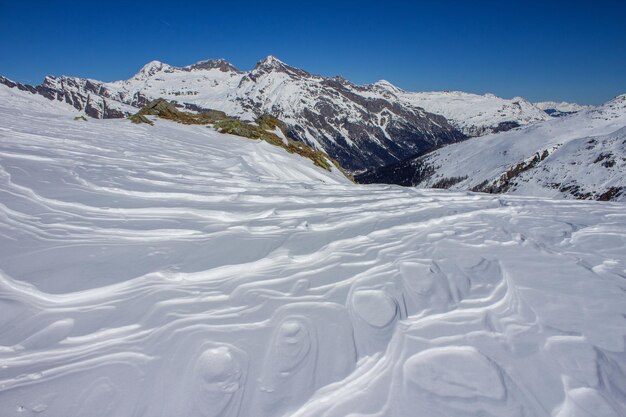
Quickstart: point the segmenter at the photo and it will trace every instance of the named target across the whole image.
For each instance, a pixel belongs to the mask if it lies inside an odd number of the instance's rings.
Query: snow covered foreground
[[[160,119],[154,127],[117,120],[73,121],[67,106],[0,88],[0,415],[72,417],[301,416],[353,417],[376,416],[542,416],[577,417],[626,415],[626,204],[552,200],[382,186],[358,186],[268,144],[219,134],[203,127],[177,125]]]

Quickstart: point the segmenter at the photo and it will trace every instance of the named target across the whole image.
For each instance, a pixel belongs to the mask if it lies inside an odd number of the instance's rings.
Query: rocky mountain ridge
[[[206,60],[184,67],[176,67],[157,61],[149,62],[134,76],[127,80],[111,82],[64,76],[47,76],[40,86],[27,86],[0,77],[0,83],[64,102],[93,118],[122,118],[134,113],[150,101],[159,98],[164,98],[174,103],[180,108],[192,111],[220,110],[230,116],[252,121],[263,114],[270,114],[286,122],[292,137],[326,152],[348,170],[355,171],[386,165],[425,153],[444,145],[461,141],[470,136],[508,129],[549,118],[546,114],[523,99],[505,100],[492,95],[479,96],[466,93],[408,93],[383,80],[370,85],[357,85],[339,77],[321,77],[288,65],[270,55],[248,71],[242,71],[223,59]]]

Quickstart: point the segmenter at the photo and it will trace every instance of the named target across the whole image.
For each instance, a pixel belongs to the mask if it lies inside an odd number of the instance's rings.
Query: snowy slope
[[[487,416],[617,417],[626,415],[626,296],[622,286],[626,273],[626,209],[625,204],[551,200],[383,186],[357,186],[266,143],[218,134],[204,127],[157,121],[155,126],[133,125],[125,120],[73,121],[74,111],[36,95],[0,88],[0,378],[0,416],[168,417],[274,417],[287,416],[454,417]]]
[[[571,116],[536,125],[523,129],[487,136],[469,141],[460,146],[446,147],[424,157],[423,162],[435,168],[435,175],[418,185],[429,186],[444,178],[468,176],[468,178],[452,186],[453,190],[476,187],[487,190],[493,187],[498,191],[527,195],[558,197],[598,198],[612,189],[622,190],[617,198],[626,200],[626,115],[626,95],[622,95],[600,107],[584,111]]]

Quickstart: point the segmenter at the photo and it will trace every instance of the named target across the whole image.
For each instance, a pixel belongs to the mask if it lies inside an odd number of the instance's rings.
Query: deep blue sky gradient
[[[46,74],[88,77],[108,81],[128,78],[147,62],[156,59],[179,67],[210,58],[224,58],[241,69],[250,69],[259,60],[271,53],[291,65],[325,76],[341,75],[356,83],[370,83],[384,78],[409,91],[458,90],[480,93],[490,92],[505,97],[520,95],[532,100],[564,100],[590,104],[598,104],[626,91],[626,1],[460,1],[365,1],[356,2],[324,1],[174,1],[0,1],[0,74],[21,82],[39,84]]]

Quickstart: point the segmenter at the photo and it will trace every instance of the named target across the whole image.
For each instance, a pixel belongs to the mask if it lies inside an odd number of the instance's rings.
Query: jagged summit
[[[211,59],[203,60],[191,65],[184,67],[185,69],[190,70],[203,70],[218,69],[223,72],[242,72],[225,59],[220,58],[218,59]]]
[[[275,56],[273,55],[268,55],[267,57],[260,61],[256,64],[256,67],[273,67],[277,68],[283,66],[287,66],[287,64],[282,61]]]
[[[139,80],[144,80],[151,77],[160,72],[172,73],[178,71],[188,71],[218,69],[223,72],[231,72],[240,73],[242,72],[225,59],[220,58],[218,59],[210,59],[199,61],[194,64],[183,67],[176,67],[157,60],[151,61],[143,66],[133,78]]]
[[[251,72],[253,75],[258,73],[279,72],[285,73],[290,75],[293,77],[308,77],[312,75],[304,70],[288,65],[273,55],[269,55],[264,59],[258,62],[255,67]]]
[[[206,59],[184,67],[175,67],[157,60],[150,61],[141,68],[132,79],[143,80],[149,78],[160,72],[192,71],[218,69],[223,72],[243,73],[240,70],[228,61],[222,58],[216,59]],[[264,59],[258,62],[250,72],[271,72],[275,71],[288,73],[301,76],[309,76],[309,73],[298,68],[290,66],[273,55],[269,55]]]

